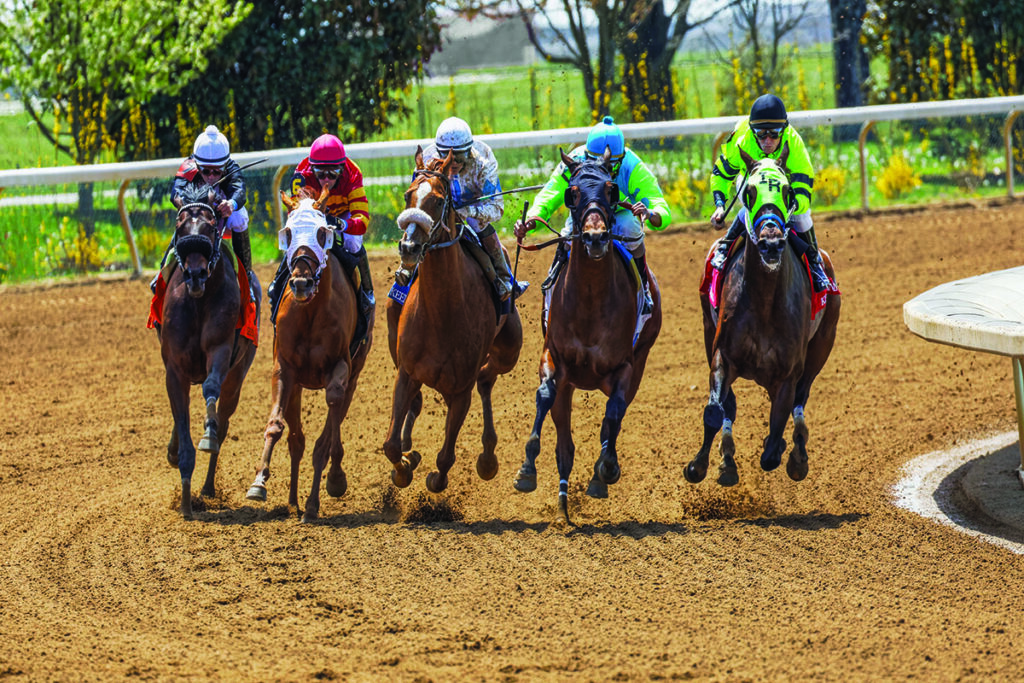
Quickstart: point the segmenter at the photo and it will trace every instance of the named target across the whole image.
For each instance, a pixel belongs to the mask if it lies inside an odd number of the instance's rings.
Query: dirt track
[[[551,422],[545,427],[537,493],[517,494],[511,486],[533,415],[539,349],[539,284],[549,256],[523,255],[519,273],[535,283],[522,304],[526,338],[520,365],[494,388],[501,472],[486,483],[474,474],[481,427],[478,398],[463,430],[449,490],[439,499],[426,495],[423,481],[442,438],[444,407],[429,390],[415,441],[427,458],[411,488],[395,492],[382,451],[394,377],[382,324],[343,431],[349,490],[342,500],[323,496],[322,523],[302,526],[287,507],[288,461],[283,441],[277,449],[267,505],[246,502],[269,407],[271,332],[266,328],[220,461],[219,496],[187,523],[177,513],[178,474],[164,459],[171,422],[157,340],[144,326],[150,295],[143,281],[7,288],[0,296],[0,380],[4,420],[0,452],[0,643],[0,678],[41,680],[152,679],[650,680],[655,679],[1020,679],[1024,671],[1024,563],[1020,558],[892,506],[890,488],[912,456],[1015,425],[1009,360],[926,343],[908,332],[902,323],[902,302],[940,282],[1021,264],[1024,202],[818,220],[817,233],[836,265],[844,300],[836,349],[814,388],[808,408],[810,476],[800,484],[758,468],[759,445],[768,428],[764,392],[747,382],[738,382],[739,416],[735,429],[741,485],[721,490],[711,474],[699,487],[685,483],[681,469],[697,451],[707,384],[696,285],[711,232],[686,229],[649,237],[647,253],[664,291],[665,322],[637,400],[627,413],[620,441],[622,478],[605,501],[582,496],[595,457],[604,396],[579,392],[575,404],[576,465],[570,487],[575,529],[553,525],[557,487]],[[325,415],[322,392],[307,394],[303,410],[310,449]],[[396,256],[388,251],[375,257],[375,282],[382,301]],[[312,475],[307,449],[299,488],[303,501]],[[193,389],[194,426],[202,404]],[[269,265],[257,269],[265,284],[273,272]]]

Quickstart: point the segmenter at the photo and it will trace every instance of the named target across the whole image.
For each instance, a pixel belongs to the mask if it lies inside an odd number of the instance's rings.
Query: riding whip
[[[749,176],[750,170],[749,167],[744,175],[739,188],[725,209],[722,220],[724,222],[737,198],[740,196],[745,188]]]
[[[233,175],[242,171],[243,170],[262,163],[268,161],[269,158],[263,158],[249,163],[236,169],[233,169],[226,173],[217,181],[210,186],[212,187],[216,187]]]
[[[512,193],[541,189],[546,186],[543,184],[512,189],[478,197],[463,203],[455,208],[462,208],[479,202],[487,199]]]
[[[516,257],[513,272],[513,281],[512,285],[513,293],[513,300],[516,298],[514,293],[517,288],[517,272],[519,259],[522,247],[521,240],[517,239],[517,244]],[[529,203],[528,199],[524,203],[522,215],[522,221],[525,225]]]

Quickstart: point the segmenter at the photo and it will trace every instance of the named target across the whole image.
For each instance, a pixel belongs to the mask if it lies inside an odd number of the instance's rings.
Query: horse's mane
[[[193,204],[202,204],[209,205],[210,201],[210,194],[214,189],[209,185],[205,183],[201,185],[186,185],[181,191],[179,195],[182,201],[182,205]]]

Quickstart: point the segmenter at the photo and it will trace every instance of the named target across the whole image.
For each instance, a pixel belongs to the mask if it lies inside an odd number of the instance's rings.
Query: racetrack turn
[[[619,442],[622,477],[604,501],[583,496],[598,449],[604,396],[578,391],[573,412],[577,459],[570,484],[570,509],[577,528],[555,525],[557,483],[552,423],[544,428],[536,493],[520,495],[511,486],[533,418],[540,338],[540,285],[552,253],[522,253],[518,275],[534,283],[520,304],[526,336],[519,366],[493,390],[500,473],[489,483],[476,478],[481,418],[477,397],[462,431],[448,491],[437,497],[425,493],[423,480],[442,441],[444,407],[429,389],[414,440],[424,459],[410,488],[396,491],[383,453],[394,376],[381,313],[373,349],[342,432],[349,489],[342,500],[322,495],[321,523],[304,526],[287,506],[288,460],[284,443],[276,450],[266,504],[244,500],[260,452],[270,403],[271,329],[267,324],[218,465],[218,495],[186,523],[177,513],[178,473],[164,459],[171,421],[157,339],[144,325],[151,295],[143,280],[7,287],[0,296],[0,381],[4,419],[0,451],[0,640],[0,676],[26,680],[165,679],[361,680],[822,679],[919,677],[927,680],[1021,678],[1024,631],[1024,566],[1018,556],[893,505],[892,487],[914,456],[1016,427],[1009,359],[926,343],[902,324],[902,303],[938,283],[1022,264],[1024,201],[1003,201],[817,218],[816,233],[835,264],[844,300],[836,345],[808,403],[810,474],[801,484],[757,465],[769,411],[764,392],[744,379],[736,383],[739,410],[735,430],[740,486],[722,490],[711,476],[697,487],[685,483],[681,469],[698,449],[708,380],[696,286],[713,233],[700,227],[649,234],[646,250],[663,292],[664,324],[637,398],[626,414]],[[303,413],[308,439],[299,488],[303,500],[313,473],[309,454],[326,412],[322,392],[306,392]],[[380,305],[398,256],[389,250],[372,258]],[[193,433],[198,439],[199,389],[192,389]],[[277,264],[256,268],[266,284]],[[199,456],[196,476],[205,475],[207,457]]]

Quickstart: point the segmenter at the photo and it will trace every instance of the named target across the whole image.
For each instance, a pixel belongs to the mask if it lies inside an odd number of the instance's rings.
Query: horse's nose
[[[402,239],[399,244],[399,251],[400,255],[412,258],[417,258],[422,252],[423,247],[420,243],[410,240]]]
[[[779,259],[786,244],[785,239],[780,236],[772,236],[758,240],[758,247],[763,257],[770,260],[775,260]]]
[[[605,230],[600,232],[584,232],[581,236],[581,241],[587,252],[588,256],[592,259],[598,260],[604,257],[607,252],[608,246],[610,243],[610,234]]]
[[[186,271],[186,282],[189,295],[195,298],[203,296],[205,290],[205,286],[208,276],[206,269],[196,268],[191,268]]]
[[[296,301],[303,302],[311,299],[315,291],[315,283],[313,279],[304,277],[292,277],[289,282],[289,286]]]

